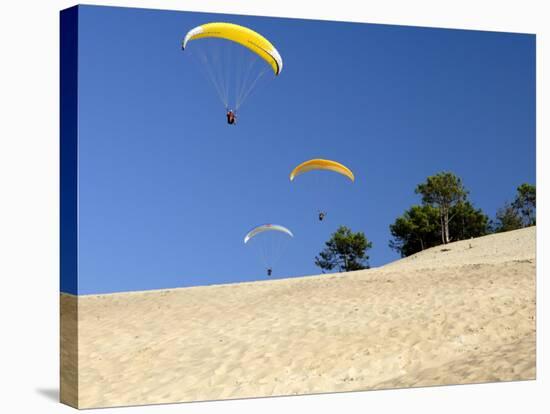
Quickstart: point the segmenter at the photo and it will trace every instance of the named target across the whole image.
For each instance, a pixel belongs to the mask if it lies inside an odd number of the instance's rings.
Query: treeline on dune
[[[432,176],[427,177],[426,181],[417,185],[414,191],[420,196],[420,203],[411,206],[388,227],[392,237],[388,245],[403,257],[409,256],[428,248],[461,240],[528,227],[536,224],[536,186],[526,183],[519,185],[514,199],[503,203],[502,207],[498,209],[494,218],[490,218],[482,209],[476,208],[469,198],[469,192],[464,185],[461,178],[450,172],[441,172]],[[324,271],[348,271],[369,268],[367,251],[373,246],[363,232],[354,232],[346,226],[340,226],[325,244],[325,248],[315,259],[315,264]]]

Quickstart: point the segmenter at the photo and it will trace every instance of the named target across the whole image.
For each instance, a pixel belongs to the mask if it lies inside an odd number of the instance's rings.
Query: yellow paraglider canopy
[[[293,181],[295,177],[309,171],[316,170],[327,170],[335,172],[344,175],[352,181],[355,179],[353,172],[348,168],[342,164],[335,161],[323,159],[311,159],[300,164],[291,172],[290,177],[290,181]]]
[[[258,33],[246,27],[230,23],[214,22],[195,27],[188,32],[182,43],[182,48],[185,49],[189,41],[197,39],[213,37],[226,39],[237,43],[248,48],[266,61],[271,67],[277,76],[282,70],[283,64],[282,57],[270,41]]]

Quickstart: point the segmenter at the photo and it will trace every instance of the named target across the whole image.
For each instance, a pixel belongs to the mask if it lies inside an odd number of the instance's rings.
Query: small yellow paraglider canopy
[[[356,180],[355,179],[353,172],[348,168],[342,164],[332,160],[320,159],[311,159],[300,164],[291,172],[290,177],[290,181],[293,181],[295,177],[304,173],[314,170],[327,170],[335,172],[344,175],[352,181]]]
[[[188,41],[204,38],[220,38],[232,41],[246,47],[266,61],[271,67],[277,76],[282,71],[283,63],[282,57],[270,41],[258,33],[248,28],[236,24],[220,22],[214,22],[198,26],[190,30],[186,35],[182,43],[182,49],[186,49]]]

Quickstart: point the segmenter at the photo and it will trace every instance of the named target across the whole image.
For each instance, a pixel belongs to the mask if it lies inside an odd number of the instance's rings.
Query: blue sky
[[[254,250],[243,244],[244,233],[256,225],[269,222],[286,225],[296,236],[286,241],[284,255],[274,268],[274,278],[320,273],[313,260],[340,223],[365,233],[372,242],[370,265],[378,266],[399,258],[389,247],[389,225],[418,199],[413,189],[429,175],[445,170],[461,176],[474,204],[493,218],[496,209],[514,197],[516,187],[523,182],[535,183],[535,36],[531,35],[193,13],[84,6],[79,14],[79,294],[103,293],[225,283],[265,279],[265,269]],[[284,57],[283,73],[248,99],[239,115],[239,124],[232,128],[225,123],[224,110],[214,91],[179,45],[188,29],[209,21],[227,21],[251,27],[272,41]],[[353,169],[357,179],[353,185],[335,174],[303,175],[291,184],[287,174],[300,162],[316,157],[338,160]],[[315,218],[318,204],[328,211],[327,220],[321,223]]]

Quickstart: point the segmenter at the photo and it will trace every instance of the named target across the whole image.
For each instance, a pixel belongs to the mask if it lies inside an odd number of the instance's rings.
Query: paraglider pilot
[[[268,268],[267,271],[267,276],[271,276],[272,274],[272,268]]]
[[[227,123],[231,125],[237,124],[236,123],[236,115],[234,111],[232,110],[228,110],[226,114],[227,118]]]
[[[324,217],[325,219],[326,213],[324,212],[319,212],[319,216],[318,214],[319,221],[323,221]]]

